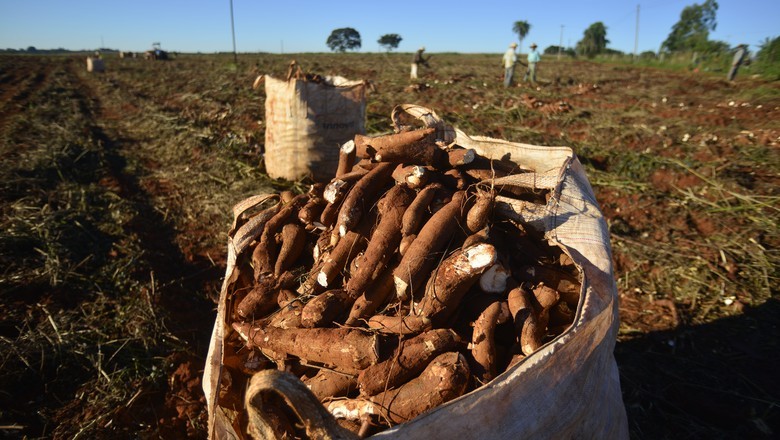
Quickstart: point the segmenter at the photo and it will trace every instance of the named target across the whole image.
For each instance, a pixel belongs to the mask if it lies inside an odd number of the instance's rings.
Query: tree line
[[[658,53],[646,52],[639,55],[644,58],[677,53],[694,53],[694,58],[728,54],[733,48],[727,42],[710,40],[710,32],[716,29],[716,16],[718,5],[717,0],[706,0],[702,3],[687,6],[682,10],[678,22],[674,24],[668,36],[661,45]],[[581,56],[590,58],[605,54],[623,54],[622,52],[608,48],[607,28],[603,22],[599,21],[592,24],[586,29],[574,48],[567,48],[551,45],[544,49],[544,54],[554,54],[563,53],[570,56]],[[325,43],[333,51],[342,52],[361,48],[361,38],[359,32],[352,28],[341,28],[333,31]],[[767,38],[761,45],[755,59],[766,64],[780,64],[780,36],[773,39]],[[394,33],[382,35],[376,42],[388,52],[397,49],[403,38],[399,35]],[[528,21],[515,21],[511,30],[518,36],[521,48],[524,39],[532,27]]]

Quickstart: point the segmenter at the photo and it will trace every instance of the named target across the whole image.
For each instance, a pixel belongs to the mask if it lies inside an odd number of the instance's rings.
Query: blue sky
[[[377,41],[382,35],[394,33],[403,37],[397,51],[411,52],[424,45],[429,52],[500,53],[518,37],[511,31],[514,21],[527,20],[532,26],[521,48],[524,53],[531,42],[536,42],[542,49],[551,45],[575,46],[588,26],[599,20],[605,24],[611,48],[631,53],[635,45],[637,9],[639,4],[638,51],[656,51],[679,18],[683,7],[705,0],[605,0],[489,1],[465,2],[432,0],[358,1],[281,1],[233,0],[236,47],[239,52],[270,52],[274,53],[329,52],[325,42],[334,28],[352,27],[361,34],[363,52],[380,51]],[[138,51],[150,49],[152,42],[160,42],[165,50],[185,52],[232,52],[230,0],[0,0],[0,48],[38,48],[95,49],[102,46],[121,50]],[[717,27],[710,38],[732,44],[747,43],[755,51],[763,40],[780,35],[780,0],[718,0]]]

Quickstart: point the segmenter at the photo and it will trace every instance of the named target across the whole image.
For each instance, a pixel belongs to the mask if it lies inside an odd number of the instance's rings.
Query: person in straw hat
[[[513,81],[514,72],[517,61],[517,55],[515,52],[516,46],[517,48],[517,43],[512,42],[509,47],[503,55],[502,64],[504,68],[504,87],[509,87],[512,85]]]
[[[416,51],[411,66],[410,79],[418,79],[418,66],[421,64],[427,67],[429,67],[428,63],[428,59],[423,57],[423,52],[425,51],[425,47],[423,46]]]
[[[528,63],[527,68],[523,81],[526,82],[530,77],[532,83],[536,83],[536,67],[541,58],[539,53],[536,49],[538,48],[535,42],[530,45],[531,50],[526,58]]]

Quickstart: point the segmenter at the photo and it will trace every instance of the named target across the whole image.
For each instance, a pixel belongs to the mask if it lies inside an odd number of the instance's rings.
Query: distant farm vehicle
[[[156,50],[150,50],[145,52],[145,59],[150,60],[168,60],[168,54],[167,52],[163,50],[158,49]]]
[[[160,43],[156,42],[152,44],[153,49],[145,52],[144,57],[148,60],[169,60],[169,57],[168,53],[160,48]]]

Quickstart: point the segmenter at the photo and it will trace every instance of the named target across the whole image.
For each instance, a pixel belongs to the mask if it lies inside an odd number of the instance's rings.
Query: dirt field
[[[200,380],[225,266],[227,233],[233,204],[250,195],[287,188],[305,189],[304,182],[275,182],[263,174],[264,94],[250,88],[257,74],[284,75],[292,55],[241,55],[235,67],[231,56],[189,55],[168,62],[108,58],[104,74],[90,74],[82,57],[0,57],[0,161],[2,225],[0,237],[0,436],[11,438],[204,438],[206,418]],[[774,369],[780,360],[779,236],[780,204],[780,86],[741,72],[734,84],[723,80],[725,75],[544,59],[539,69],[540,83],[503,89],[499,55],[434,54],[418,83],[408,81],[408,55],[329,54],[296,56],[305,71],[368,80],[376,87],[368,96],[368,134],[388,132],[392,107],[405,102],[425,105],[467,133],[541,145],[570,145],[583,163],[610,226],[616,277],[620,293],[620,336],[615,350],[632,438],[771,438],[780,434],[780,385]]]

